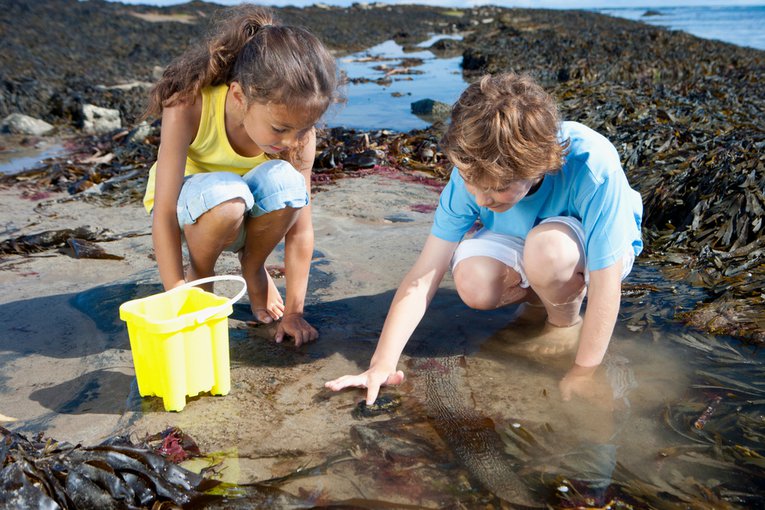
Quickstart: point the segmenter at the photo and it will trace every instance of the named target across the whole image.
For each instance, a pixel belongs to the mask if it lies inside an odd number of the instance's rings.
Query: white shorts
[[[520,288],[529,288],[529,283],[523,265],[523,255],[525,240],[517,237],[492,232],[484,228],[479,231],[471,238],[461,242],[455,252],[452,259],[452,271],[458,263],[467,258],[477,256],[483,256],[493,258],[502,262],[518,273],[521,278]],[[572,217],[558,216],[542,220],[540,224],[555,222],[567,225],[574,233],[584,254],[584,241],[585,237],[583,225],[578,219]],[[622,280],[631,272],[635,259],[634,250],[630,246],[625,248],[622,264]],[[589,272],[586,268],[586,254],[584,262],[585,269],[585,284],[589,284]]]

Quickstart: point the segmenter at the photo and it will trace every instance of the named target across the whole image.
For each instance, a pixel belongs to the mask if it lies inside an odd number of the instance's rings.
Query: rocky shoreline
[[[428,7],[357,4],[348,8],[320,6],[275,9],[283,22],[304,25],[319,35],[339,56],[392,38],[404,45],[416,43],[432,33],[466,33],[464,40],[441,43],[437,50],[463,53],[463,72],[469,80],[486,72],[512,71],[532,73],[560,99],[564,118],[583,122],[608,136],[616,146],[630,181],[644,195],[646,259],[662,267],[670,285],[678,280],[702,287],[708,296],[680,317],[697,328],[715,333],[732,335],[759,345],[765,341],[765,243],[763,234],[765,210],[765,52],[702,39],[685,34],[589,12],[486,8],[460,10]],[[219,6],[198,1],[162,9],[100,1],[47,0],[30,4],[4,1],[0,19],[0,119],[17,112],[48,122],[55,128],[53,136],[72,137],[76,150],[64,158],[54,158],[42,169],[1,179],[4,186],[20,186],[40,192],[63,191],[111,204],[139,200],[146,174],[142,170],[154,156],[158,142],[158,123],[139,125],[148,88],[161,68],[193,41]],[[328,131],[321,141],[315,180],[319,184],[359,172],[375,172],[384,167],[411,177],[443,182],[447,165],[436,148],[440,130],[437,125],[423,131],[403,134],[382,132],[364,133],[339,129]],[[84,136],[87,104],[118,110],[122,125]],[[4,147],[36,143],[36,137],[3,137]]]

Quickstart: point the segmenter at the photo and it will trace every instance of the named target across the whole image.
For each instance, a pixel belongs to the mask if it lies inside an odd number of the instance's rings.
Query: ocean
[[[742,46],[765,50],[765,5],[733,5],[729,6],[689,6],[625,8],[607,8],[589,9],[605,14],[639,21],[673,30],[681,30],[702,38],[718,40]]]

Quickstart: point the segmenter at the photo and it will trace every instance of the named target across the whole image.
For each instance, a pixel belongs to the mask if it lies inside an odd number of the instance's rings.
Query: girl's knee
[[[254,197],[255,204],[250,213],[251,216],[259,216],[286,208],[299,209],[307,205],[309,201],[305,177],[288,162],[281,160],[270,160],[256,167],[243,177]]]
[[[230,224],[239,226],[242,222],[246,211],[246,205],[244,200],[240,198],[233,198],[217,205],[210,209],[203,217],[205,216],[209,219],[213,219],[222,224]]]
[[[225,247],[235,241],[238,237],[243,224],[246,208],[246,204],[244,200],[240,198],[235,198],[223,202],[213,207],[200,216],[194,224],[185,226],[186,236],[198,237],[194,233],[204,234],[206,232],[210,238],[214,238]]]

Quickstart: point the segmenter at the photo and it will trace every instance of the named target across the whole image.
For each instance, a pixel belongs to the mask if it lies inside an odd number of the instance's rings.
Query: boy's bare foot
[[[577,348],[582,324],[581,317],[577,322],[569,326],[559,327],[546,322],[540,333],[527,341],[517,346],[520,349],[524,349],[529,353],[547,356],[554,356],[572,353]]]
[[[248,281],[248,295],[251,305],[251,309],[256,322],[267,324],[279,319],[284,315],[285,306],[282,298],[273,280],[264,267],[263,267],[252,281]]]
[[[547,317],[547,312],[543,304],[532,304],[527,302],[523,302],[517,307],[511,320],[514,325],[541,325]]]

